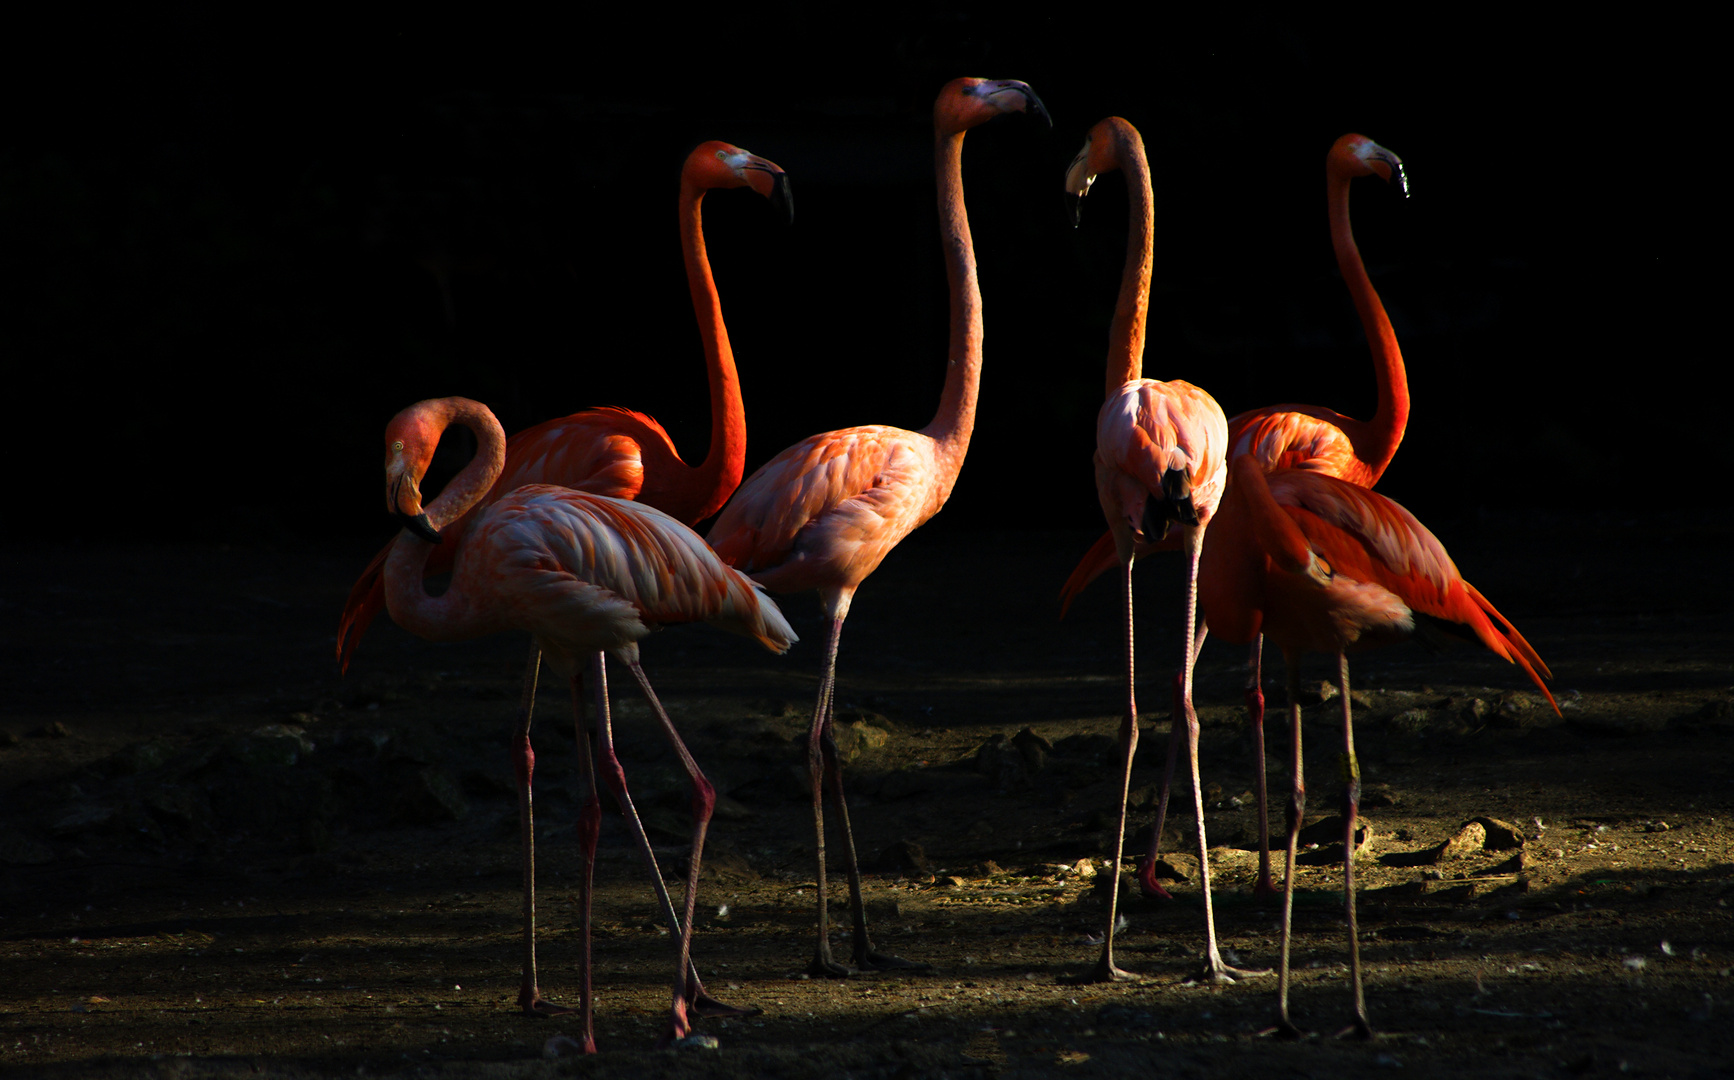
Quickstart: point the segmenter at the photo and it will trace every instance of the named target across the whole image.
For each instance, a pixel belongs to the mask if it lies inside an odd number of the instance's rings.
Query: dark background
[[[1365,342],[1332,260],[1322,203],[1322,156],[1338,134],[1359,130],[1405,158],[1414,196],[1360,180],[1352,198],[1355,232],[1403,344],[1415,404],[1406,441],[1382,487],[1425,519],[1588,507],[1634,518],[1705,496],[1732,462],[1718,428],[1725,347],[1710,348],[1701,313],[1711,297],[1701,261],[1721,246],[1720,183],[1700,120],[1709,82],[1692,59],[1702,26],[1543,25],[1387,11],[1385,20],[1322,22],[1296,15],[1121,16],[1100,5],[1028,19],[951,4],[857,21],[765,4],[684,21],[669,13],[431,23],[425,13],[315,21],[298,12],[70,17],[20,28],[3,47],[14,84],[0,141],[0,335],[17,481],[9,542],[184,539],[276,543],[392,534],[380,500],[379,434],[394,411],[425,396],[461,394],[487,401],[511,430],[591,405],[624,404],[658,416],[689,461],[704,456],[709,408],[672,213],[681,159],[701,139],[726,138],[787,168],[798,209],[791,227],[749,193],[715,193],[704,203],[708,242],[744,384],[751,469],[805,434],[863,422],[922,427],[938,403],[948,311],[933,208],[930,111],[936,89],[956,74],[1024,78],[1045,98],[1056,127],[1007,120],[969,135],[964,171],[987,316],[981,410],[968,464],[938,529],[1097,527],[1090,463],[1105,337],[1124,246],[1124,185],[1104,179],[1074,231],[1060,195],[1063,171],[1095,119],[1118,112],[1143,130],[1156,180],[1158,250],[1145,374],[1203,385],[1228,412],[1293,400],[1370,416],[1375,394]]]

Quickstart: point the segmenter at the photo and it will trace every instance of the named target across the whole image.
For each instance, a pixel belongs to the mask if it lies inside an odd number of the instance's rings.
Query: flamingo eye
[[[400,453],[404,450],[404,443],[401,439],[393,441],[392,448],[393,452]]]
[[[728,155],[725,151],[719,150],[714,153],[717,160],[727,163],[728,159]]]

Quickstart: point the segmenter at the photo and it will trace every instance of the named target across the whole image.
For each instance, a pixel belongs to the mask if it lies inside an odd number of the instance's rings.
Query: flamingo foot
[[[677,996],[671,1011],[670,1025],[656,1044],[659,1050],[684,1043],[690,1039],[702,1040],[704,1036],[695,1036],[692,1025],[687,1015],[684,999]]]
[[[1082,981],[1086,983],[1142,981],[1143,977],[1120,968],[1104,955],[1098,961],[1091,971]]]
[[[933,971],[932,964],[925,962],[908,960],[886,953],[881,952],[869,946],[865,952],[858,952],[855,958],[856,967],[861,971],[898,971],[916,973]]]
[[[1299,1041],[1311,1038],[1310,1034],[1297,1027],[1287,1019],[1283,1019],[1275,1026],[1261,1030],[1256,1034],[1260,1037],[1275,1037],[1291,1041]]]
[[[1335,1038],[1353,1038],[1359,1040],[1371,1040],[1375,1038],[1375,1034],[1369,1022],[1365,1017],[1357,1016],[1349,1026],[1336,1033]]]
[[[701,989],[689,999],[689,1007],[696,1016],[709,1019],[739,1019],[762,1015],[765,1011],[759,1006],[733,1006],[716,999]]]
[[[1142,857],[1137,860],[1137,868],[1134,875],[1139,886],[1141,894],[1148,899],[1173,901],[1174,897],[1156,881],[1154,871],[1154,860]]]
[[[1244,979],[1266,976],[1273,974],[1272,969],[1254,969],[1242,968],[1229,965],[1219,959],[1213,962],[1208,961],[1191,977],[1186,982],[1188,986],[1201,984],[1218,985],[1232,984]]]
[[[534,985],[522,987],[517,1004],[526,1016],[538,1018],[549,1018],[573,1014],[579,1011],[575,1008],[556,1005],[543,999]],[[586,1052],[595,1053],[593,1044]]]
[[[828,948],[820,948],[815,954],[806,972],[813,977],[832,978],[846,978],[859,972],[833,961]]]

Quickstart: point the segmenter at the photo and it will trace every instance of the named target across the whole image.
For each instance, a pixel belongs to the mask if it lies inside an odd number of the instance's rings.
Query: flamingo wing
[[[773,652],[784,652],[797,638],[779,610],[753,581],[723,564],[697,534],[668,515],[648,506],[548,485],[530,485],[509,493],[479,522],[457,570],[471,595],[487,595],[544,643],[573,655],[634,642],[659,625],[703,621],[754,638]]]
[[[1305,536],[1312,551],[1330,567],[1335,579],[1326,589],[1362,588],[1362,601],[1369,597],[1368,585],[1389,594],[1416,615],[1425,616],[1420,625],[1475,640],[1500,657],[1521,666],[1551,703],[1555,701],[1542,680],[1548,669],[1532,647],[1480,592],[1464,580],[1440,541],[1404,507],[1377,493],[1333,477],[1304,470],[1282,470],[1267,478],[1272,497]],[[1354,642],[1360,633],[1350,630],[1343,638]],[[1366,643],[1377,643],[1381,636],[1375,632]],[[1359,618],[1339,612],[1338,619]]]
[[[709,539],[723,560],[781,592],[864,579],[893,546],[934,512],[942,498],[930,480],[936,472],[931,440],[900,428],[872,424],[811,437],[779,454],[747,480],[713,527]]]
[[[1112,521],[1117,513],[1134,523],[1140,522],[1145,498],[1173,491],[1171,473],[1185,476],[1185,489],[1200,521],[1207,520],[1220,499],[1226,480],[1227,425],[1220,408],[1206,392],[1184,381],[1133,380],[1105,402],[1098,416],[1098,490]]]
[[[1240,414],[1229,420],[1230,459],[1250,453],[1266,473],[1286,468],[1297,468],[1320,472],[1370,487],[1371,473],[1359,458],[1344,426],[1354,424],[1353,420],[1327,409],[1301,405],[1280,405]]]

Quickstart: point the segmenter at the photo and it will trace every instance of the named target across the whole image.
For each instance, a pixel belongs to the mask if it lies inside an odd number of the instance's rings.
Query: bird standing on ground
[[[490,410],[465,398],[445,398],[421,402],[399,413],[386,428],[387,504],[408,526],[394,542],[384,568],[385,599],[393,620],[410,632],[432,641],[460,641],[509,630],[528,631],[553,668],[571,680],[580,756],[591,783],[579,828],[585,863],[580,885],[584,941],[580,1007],[583,1048],[595,1051],[591,1002],[590,903],[601,804],[582,721],[580,665],[604,652],[629,667],[691,780],[694,818],[684,908],[679,928],[669,1039],[689,1035],[690,937],[703,844],[715,796],[651,689],[639,663],[638,641],[660,624],[703,621],[753,637],[774,652],[783,652],[797,639],[778,609],[753,582],[722,564],[696,534],[667,515],[647,506],[550,485],[529,485],[496,495],[491,505],[472,518],[447,591],[435,598],[424,587],[428,561],[446,528],[464,517],[494,488],[505,461],[505,435]],[[478,454],[425,509],[419,486],[443,431],[454,422],[476,435]],[[629,819],[652,876],[661,879],[613,749],[605,683],[598,680],[599,750],[603,776]]]
[[[1383,496],[1317,471],[1285,468],[1266,477],[1257,459],[1249,454],[1234,458],[1229,486],[1212,526],[1200,564],[1199,602],[1212,630],[1230,642],[1245,643],[1266,635],[1283,650],[1286,666],[1293,789],[1287,812],[1288,833],[1279,976],[1280,1031],[1299,1035],[1288,1014],[1288,979],[1297,836],[1305,809],[1298,659],[1309,651],[1336,655],[1342,713],[1345,835],[1344,882],[1356,1034],[1371,1035],[1362,986],[1354,893],[1353,855],[1359,794],[1359,768],[1354,748],[1346,652],[1416,637],[1456,637],[1477,642],[1523,669],[1553,704],[1542,678],[1551,674],[1529,643],[1473,586],[1463,580],[1441,543],[1405,509]]]
[[[1127,698],[1119,736],[1122,765],[1108,914],[1102,952],[1091,978],[1099,981],[1133,978],[1113,962],[1119,879],[1132,762],[1138,740],[1136,700],[1132,570],[1136,545],[1157,542],[1175,530],[1188,557],[1188,585],[1184,616],[1183,657],[1175,695],[1171,748],[1185,726],[1194,785],[1201,880],[1207,935],[1206,974],[1216,980],[1249,973],[1225,965],[1216,944],[1197,752],[1198,724],[1191,697],[1196,576],[1200,546],[1223,489],[1227,426],[1221,408],[1204,390],[1183,381],[1162,382],[1141,377],[1153,256],[1154,202],[1145,150],[1139,132],[1126,120],[1111,116],[1097,123],[1066,174],[1066,191],[1082,200],[1100,174],[1118,170],[1126,177],[1129,207],[1127,253],[1110,334],[1106,370],[1106,400],[1098,416],[1095,470],[1097,491],[1123,571]]]
[[[1350,133],[1339,138],[1327,153],[1327,208],[1332,244],[1338,267],[1359,316],[1371,352],[1378,397],[1373,419],[1363,422],[1320,406],[1285,404],[1246,411],[1229,419],[1230,457],[1251,453],[1266,472],[1287,467],[1322,472],[1368,488],[1375,486],[1402,442],[1410,407],[1404,363],[1391,323],[1366,271],[1354,239],[1349,214],[1350,184],[1357,177],[1377,176],[1389,182],[1395,175],[1407,196],[1407,182],[1400,157],[1363,136]],[[1250,651],[1246,696],[1252,740],[1260,838],[1260,869],[1253,891],[1262,897],[1273,894],[1269,856],[1260,642],[1255,638]],[[1086,584],[1113,564],[1112,536],[1103,536],[1080,562],[1062,592],[1062,611]],[[1166,898],[1167,894],[1154,880],[1156,854],[1164,824],[1172,761],[1165,772],[1152,844],[1140,864],[1139,881],[1145,894]],[[1173,541],[1138,551],[1139,556],[1171,545]],[[1209,628],[1200,628],[1198,647]]]
[[[449,571],[469,534],[469,517],[480,513],[496,498],[525,484],[544,483],[646,503],[690,526],[717,512],[732,494],[744,471],[746,431],[740,384],[704,242],[701,206],[706,191],[746,187],[765,197],[792,218],[793,207],[786,175],[777,164],[723,142],[709,141],[692,150],[683,164],[678,204],[682,251],[710,380],[711,440],[705,459],[697,466],[685,465],[663,427],[648,415],[613,407],[589,409],[528,428],[508,439],[501,478],[464,517],[454,521],[427,562],[429,575]],[[541,654],[533,647],[526,666],[513,746],[514,770],[518,781],[523,860],[523,974],[518,1004],[531,1015],[554,1015],[571,1011],[541,998],[535,960],[533,779],[534,757],[529,738]],[[365,630],[385,602],[383,569],[394,543],[381,550],[353,586],[340,620],[337,649],[341,669],[346,669]],[[727,1015],[742,1012],[705,996],[695,972],[692,987],[694,1003],[706,1014]],[[659,875],[652,879],[668,919],[675,913]]]
[[[831,790],[844,846],[854,922],[853,961],[857,969],[925,967],[877,951],[869,939],[861,893],[860,876],[832,733],[835,661],[841,629],[856,590],[899,542],[944,506],[961,468],[973,429],[981,362],[982,314],[961,178],[962,139],[969,129],[1009,111],[1047,114],[1032,89],[1019,81],[954,79],[941,90],[934,108],[936,168],[941,236],[951,300],[947,373],[939,409],[932,423],[917,432],[874,424],[815,435],[778,454],[746,481],[712,527],[708,538],[723,559],[777,593],[818,590],[829,627],[822,680],[809,733],[808,756],[817,847],[818,936],[813,973],[840,977],[850,971],[833,960],[829,943],[823,798]]]

